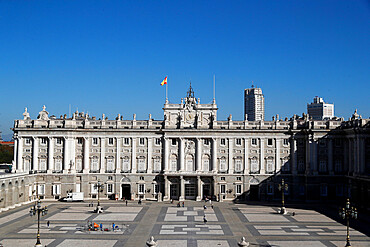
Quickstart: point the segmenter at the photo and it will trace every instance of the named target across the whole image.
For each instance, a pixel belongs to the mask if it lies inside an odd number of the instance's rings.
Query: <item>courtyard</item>
[[[212,208],[210,203],[190,201],[185,201],[184,206],[177,207],[177,202],[144,202],[140,205],[136,202],[129,202],[127,206],[122,202],[108,202],[101,203],[104,209],[104,214],[93,213],[94,207],[89,207],[90,202],[78,203],[43,202],[42,206],[48,205],[48,215],[41,216],[40,227],[41,243],[45,246],[52,247],[56,246],[60,247],[79,246],[93,247],[146,246],[146,242],[150,236],[154,237],[160,247],[174,246],[183,247],[238,246],[241,237],[245,237],[251,246],[329,246],[344,246],[346,237],[346,226],[314,210],[295,207],[287,207],[289,214],[283,215],[277,213],[279,207],[269,206],[237,204],[229,202],[214,202]],[[37,216],[29,216],[29,209],[33,204],[24,206],[0,213],[0,242],[6,247],[11,246],[23,247],[36,245]],[[350,233],[352,246],[370,246],[370,238],[363,233],[351,228]],[[96,230],[89,230],[88,226],[95,223],[99,226]],[[112,222],[117,227],[112,231]],[[207,222],[202,221],[205,215]],[[46,226],[49,220],[50,225]]]

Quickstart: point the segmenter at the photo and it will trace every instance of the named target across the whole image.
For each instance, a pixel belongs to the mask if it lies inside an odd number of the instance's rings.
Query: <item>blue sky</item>
[[[182,1],[0,1],[0,80],[1,86],[0,129],[5,137],[10,134],[14,119],[21,119],[24,107],[28,107],[31,117],[35,119],[45,103],[49,112],[57,116],[68,112],[70,104],[73,110],[86,111],[100,118],[103,113],[113,119],[119,112],[126,119],[132,119],[133,112],[137,114],[137,119],[147,119],[150,112],[154,119],[162,119],[165,88],[158,85],[167,74],[169,101],[178,104],[185,95],[191,80],[196,95],[204,103],[211,102],[213,95],[213,75],[216,74],[216,98],[219,109],[218,120],[224,120],[231,113],[234,120],[243,119],[243,89],[250,87],[252,81],[263,90],[265,97],[265,119],[270,120],[273,115],[278,114],[283,117],[306,112],[306,105],[316,96],[323,97],[326,102],[335,103],[335,115],[348,119],[356,107],[363,117],[369,117],[370,61],[370,5],[368,1],[339,1]]]

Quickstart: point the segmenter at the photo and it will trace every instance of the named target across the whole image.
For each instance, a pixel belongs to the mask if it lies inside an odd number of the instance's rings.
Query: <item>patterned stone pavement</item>
[[[44,246],[53,247],[68,247],[72,246],[91,247],[146,246],[145,242],[152,236],[157,240],[158,246],[163,247],[171,246],[184,247],[236,246],[242,236],[246,237],[252,246],[310,246],[323,246],[332,247],[345,245],[346,227],[330,218],[312,210],[288,208],[288,212],[295,212],[294,216],[290,213],[286,215],[276,214],[277,208],[266,206],[237,205],[230,203],[214,203],[213,209],[208,203],[206,209],[203,208],[204,203],[199,202],[187,201],[184,207],[177,207],[176,204],[151,202],[144,202],[141,206],[133,202],[126,206],[121,202],[105,202],[101,205],[106,209],[102,215],[93,213],[94,208],[88,207],[88,203],[42,203],[48,205],[49,213],[41,218],[41,241]],[[35,245],[37,228],[37,218],[28,216],[28,206],[23,207],[0,213],[0,241],[5,247],[12,246],[23,247]],[[351,229],[351,240],[352,246],[370,247],[370,238],[361,232]],[[89,231],[87,225],[94,222],[102,226],[103,230]],[[113,221],[118,228],[114,232],[112,228]],[[205,215],[207,222],[202,222]],[[50,226],[45,225],[50,220]]]

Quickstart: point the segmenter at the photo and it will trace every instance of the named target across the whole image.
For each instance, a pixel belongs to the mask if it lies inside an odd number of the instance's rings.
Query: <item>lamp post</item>
[[[281,184],[279,184],[279,189],[282,193],[282,207],[280,211],[281,214],[285,214],[287,213],[285,208],[285,204],[284,197],[285,191],[288,191],[288,184],[286,184],[284,180],[283,178]]]
[[[104,188],[104,184],[102,184],[99,180],[98,183],[94,185],[95,189],[99,190],[98,191],[98,201],[96,211],[98,213],[102,212],[102,210],[100,204],[100,193]]]
[[[345,208],[340,209],[339,214],[342,218],[347,220],[347,230],[346,243],[345,247],[349,247],[351,246],[350,242],[349,231],[349,219],[352,218],[357,219],[357,209],[353,207],[350,206],[350,202],[348,198],[346,204]]]
[[[47,207],[41,207],[41,202],[42,201],[38,200],[36,205],[32,206],[29,212],[31,217],[37,213],[38,217],[38,224],[37,237],[37,241],[35,245],[35,247],[42,247],[40,240],[40,214],[41,212],[42,216],[46,215],[48,211]]]

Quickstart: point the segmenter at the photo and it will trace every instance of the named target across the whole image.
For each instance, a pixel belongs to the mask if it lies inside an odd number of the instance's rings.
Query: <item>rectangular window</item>
[[[175,159],[173,160],[171,160],[171,171],[177,171],[177,160]]]
[[[158,145],[156,146],[161,145],[161,139],[159,138],[155,138],[155,145]]]
[[[237,172],[241,172],[243,170],[242,167],[242,160],[240,159],[236,159],[235,162],[235,171]]]
[[[126,157],[122,159],[122,171],[127,172],[131,171],[130,170],[130,162],[129,158]]]
[[[238,181],[241,181],[241,177],[236,177],[237,182]]]
[[[239,146],[241,145],[241,138],[237,138],[236,141],[236,145]]]
[[[160,188],[159,184],[154,184],[154,193],[157,194],[161,191],[158,189]]]
[[[113,184],[107,184],[107,193],[109,194],[113,193]]]
[[[256,146],[257,144],[257,139],[256,138],[252,138],[251,141],[251,145]]]
[[[114,139],[113,138],[109,138],[108,140],[108,144],[111,145],[115,144],[114,143]]]
[[[342,172],[342,161],[340,160],[335,160],[335,167],[334,165],[335,172],[339,173]]]
[[[205,159],[204,161],[203,159],[203,171],[209,171],[209,159]]]
[[[61,145],[62,143],[62,138],[56,138],[56,144]]]
[[[193,160],[187,160],[186,165],[186,170],[189,171],[194,171],[193,162]]]
[[[144,145],[145,141],[144,138],[139,138],[139,145]]]
[[[174,145],[176,145],[177,141],[175,138],[172,138],[171,140],[171,144]]]
[[[161,160],[157,158],[158,159],[154,159],[154,171],[157,172],[161,171]]]
[[[269,173],[273,173],[275,169],[274,164],[274,160],[272,159],[268,159],[267,162],[267,172]]]
[[[226,185],[222,184],[220,187],[220,190],[222,194],[225,194],[226,192]]]
[[[251,160],[251,172],[258,172],[259,170],[259,168],[257,158],[256,160],[255,158]]]
[[[43,137],[42,139],[41,137],[41,143],[42,145],[46,145],[47,143],[47,138]]]
[[[40,159],[39,162],[39,170],[42,171],[46,171],[47,170],[46,165],[46,159]]]
[[[62,169],[62,159],[58,158],[59,159],[55,159],[55,170],[57,171],[61,171]]]
[[[129,140],[131,139],[127,138],[124,138],[124,145],[129,145],[130,141]]]
[[[77,143],[81,145],[82,143],[83,145],[83,138],[77,138]]]
[[[138,158],[138,171],[145,171],[146,169],[145,160],[144,158],[140,158],[139,160]]]
[[[222,181],[225,181],[225,177],[220,177],[221,182]]]
[[[225,140],[224,138],[220,140],[220,144],[223,146],[227,145],[226,144],[226,138]]]
[[[139,194],[144,194],[145,192],[145,184],[139,184],[138,186],[138,190]]]
[[[82,169],[82,160],[83,159],[79,158],[77,159],[76,160],[76,170],[78,171],[82,171],[83,167]]]
[[[31,138],[25,138],[25,143],[26,145],[30,145],[31,143]]]
[[[208,146],[210,144],[210,140],[208,139],[204,139],[204,145]]]
[[[97,194],[98,192],[97,184],[91,184],[91,194]]]
[[[59,184],[55,184],[53,185],[52,186],[52,195],[60,195],[61,187],[61,185]]]
[[[43,184],[39,185],[38,186],[38,195],[44,195],[45,193],[45,185]]]
[[[98,145],[98,138],[93,138],[93,145]]]
[[[268,184],[267,187],[267,194],[269,195],[273,195],[274,193],[274,189],[273,184]]]
[[[226,167],[226,159],[220,159],[220,170],[221,172],[225,172],[227,168]]]
[[[266,141],[268,141],[267,144],[268,146],[272,146],[273,144],[273,139],[270,138]]]
[[[97,171],[98,169],[98,162],[99,162],[98,158],[92,158],[91,161],[91,170],[93,171]]]
[[[320,195],[326,197],[327,195],[327,185],[326,184],[322,184],[320,187]]]
[[[111,171],[110,172],[114,171],[114,159],[110,158],[108,158],[107,161],[107,171]]]
[[[242,193],[242,185],[241,184],[237,184],[236,187],[236,194],[238,195]]]
[[[319,171],[322,172],[327,172],[327,165],[326,161],[322,160],[320,160],[319,165]]]
[[[289,145],[289,139],[283,139],[283,145],[285,146]]]
[[[298,163],[298,171],[300,172],[304,172],[305,170],[305,164],[303,160],[299,160]]]

